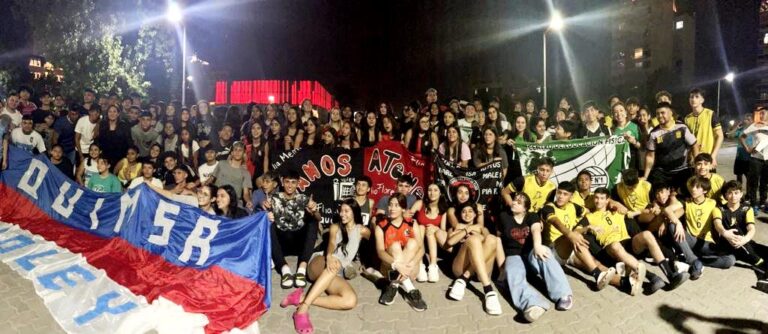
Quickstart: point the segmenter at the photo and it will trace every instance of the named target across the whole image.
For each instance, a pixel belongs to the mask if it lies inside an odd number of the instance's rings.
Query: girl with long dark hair
[[[244,217],[248,215],[248,213],[237,205],[238,201],[237,193],[232,186],[227,184],[218,188],[216,195],[217,214],[229,218],[236,219]]]
[[[422,261],[420,264],[420,274],[425,269],[428,279],[428,281],[434,283],[439,281],[439,272],[437,264],[438,247],[442,248],[447,239],[446,214],[448,206],[444,193],[440,186],[435,183],[431,183],[427,189],[427,195],[424,200],[425,203],[417,214],[417,222],[425,228],[425,238],[427,242],[429,264],[426,270]]]
[[[473,153],[473,163],[475,168],[481,168],[496,161],[501,161],[502,165],[502,179],[506,178],[508,163],[506,154],[497,141],[498,135],[494,127],[485,127],[483,130],[483,142],[477,145]]]
[[[360,147],[370,147],[374,145],[382,140],[381,132],[380,123],[375,112],[374,111],[370,111],[366,113],[365,119],[361,121],[360,128],[361,128],[360,137]]]
[[[299,144],[297,147],[304,148],[320,147],[322,144],[321,132],[319,119],[316,117],[309,117],[304,124],[304,130],[296,139]]]
[[[261,122],[253,122],[250,127],[247,135],[245,138],[246,149],[245,147],[246,166],[253,178],[255,179],[262,175],[269,170],[269,158],[270,148],[264,136]]]
[[[356,128],[353,123],[349,120],[345,120],[342,125],[339,135],[338,146],[344,148],[348,149],[359,148],[360,146],[357,133]]]
[[[436,133],[431,130],[430,123],[430,116],[426,114],[423,114],[419,116],[417,121],[413,128],[409,129],[404,138],[404,142],[410,152],[417,156],[417,158],[430,157],[432,156],[432,152],[438,147],[438,138]]]
[[[296,310],[293,316],[295,329],[299,333],[305,333],[312,332],[313,327],[308,314],[311,305],[333,310],[348,310],[354,308],[357,303],[357,297],[353,288],[345,279],[353,278],[356,273],[353,263],[354,258],[357,254],[361,240],[370,238],[370,230],[364,226],[360,208],[358,204],[352,197],[339,203],[338,208],[339,212],[329,230],[324,252],[315,252],[309,262],[308,270],[309,280],[315,282],[304,297],[304,288],[298,288],[284,298],[280,304],[281,307],[296,306]],[[324,291],[327,296],[323,295]]]
[[[283,128],[284,138],[284,143],[285,147],[284,151],[289,151],[296,148],[299,148],[301,144],[300,134],[302,138],[304,130],[300,121],[297,110],[293,107],[290,107],[286,112],[286,122],[284,130]]]
[[[180,163],[190,166],[197,170],[199,163],[199,151],[200,147],[197,141],[193,139],[192,135],[192,131],[188,127],[183,127],[180,129],[178,145],[176,150],[177,154],[180,159]]]
[[[446,130],[446,139],[439,146],[438,152],[447,160],[455,163],[464,168],[468,167],[471,156],[471,151],[468,145],[462,141],[459,128],[455,124],[450,126]]]

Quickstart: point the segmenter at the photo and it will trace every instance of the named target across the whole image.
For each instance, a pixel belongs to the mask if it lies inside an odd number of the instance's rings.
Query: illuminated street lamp
[[[547,68],[546,64],[547,58],[547,41],[546,36],[549,31],[560,32],[564,27],[565,23],[563,18],[559,11],[555,10],[550,18],[549,25],[545,30],[543,34],[543,53],[542,51],[543,59],[543,107],[547,107]]]
[[[174,1],[170,1],[167,8],[166,13],[166,17],[169,22],[176,24],[181,25],[182,31],[182,78],[181,82],[182,86],[182,93],[181,102],[182,106],[186,106],[185,102],[186,98],[186,84],[185,79],[187,79],[186,70],[186,57],[187,59],[186,52],[186,27],[183,23],[183,11],[181,7],[178,3]]]
[[[723,79],[729,83],[733,83],[735,79],[735,73],[733,72],[728,72],[723,78],[718,80],[717,91],[717,99],[716,114],[719,119],[720,103],[720,97],[721,83]]]

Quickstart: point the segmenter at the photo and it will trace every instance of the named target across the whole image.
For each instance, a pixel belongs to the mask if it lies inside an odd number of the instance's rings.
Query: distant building
[[[647,101],[659,90],[678,91],[686,89],[694,83],[695,75],[695,41],[696,19],[691,5],[688,1],[662,0],[623,0],[616,16],[612,19],[611,66],[611,88],[623,97],[636,96]]]
[[[51,63],[46,61],[44,57],[33,55],[29,57],[28,67],[33,79],[38,80],[44,79],[49,77],[58,83],[62,82],[64,78],[64,72],[62,68],[57,68]]]
[[[760,40],[756,42],[759,44],[757,56],[757,64],[758,68],[764,68],[768,67],[768,0],[761,0],[759,8],[759,24]],[[763,75],[757,82],[756,87],[757,103],[764,106],[768,106],[768,77]]]

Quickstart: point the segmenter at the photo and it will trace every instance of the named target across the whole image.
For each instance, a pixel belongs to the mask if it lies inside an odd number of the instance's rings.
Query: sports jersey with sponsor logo
[[[655,127],[651,132],[646,146],[647,150],[655,152],[655,158],[653,168],[660,169],[670,172],[674,172],[682,170],[688,167],[687,159],[689,148],[697,143],[697,139],[692,133],[686,125],[681,123],[677,123],[668,129],[662,126]]]
[[[553,242],[563,235],[559,230],[552,225],[553,219],[558,219],[567,229],[572,230],[577,226],[584,214],[584,208],[573,203],[569,202],[562,207],[558,207],[555,203],[550,202],[545,205],[540,214],[545,223],[544,230],[545,243],[549,244]]]
[[[650,199],[651,185],[650,183],[644,180],[640,180],[638,184],[635,187],[631,188],[623,183],[624,182],[618,184],[615,189],[616,194],[623,204],[631,211],[640,211],[646,208],[651,201]]]
[[[705,153],[709,153],[711,154],[714,148],[715,141],[714,134],[716,129],[721,127],[718,117],[711,109],[704,108],[697,116],[690,112],[685,118],[684,122],[694,135],[701,146],[700,148],[700,152]]]
[[[738,230],[737,235],[747,235],[747,226],[750,224],[755,224],[755,217],[753,209],[748,206],[742,205],[732,212],[727,206],[721,208],[722,218],[722,224],[725,230],[735,229]]]
[[[517,179],[507,185],[508,189],[513,192],[521,191],[529,196],[531,200],[531,206],[529,212],[538,212],[546,203],[547,198],[550,193],[555,190],[556,186],[551,180],[547,180],[543,185],[539,185],[536,179],[536,175],[532,174]]]
[[[620,242],[630,238],[627,229],[624,215],[610,211],[603,210],[587,214],[584,219],[586,219],[590,226],[599,228],[599,232],[594,232],[599,244],[604,248],[613,243]]]
[[[714,219],[718,218],[722,218],[722,214],[715,200],[707,198],[704,201],[698,204],[691,200],[687,200],[685,203],[686,226],[689,233],[696,238],[705,240],[710,242],[714,242],[712,235],[712,227]]]

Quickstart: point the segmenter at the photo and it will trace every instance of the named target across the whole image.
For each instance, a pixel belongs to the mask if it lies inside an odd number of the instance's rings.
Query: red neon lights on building
[[[276,103],[288,102],[294,105],[298,105],[305,99],[310,99],[314,105],[327,109],[331,108],[334,104],[333,96],[318,82],[305,80],[300,81],[278,80],[249,80],[245,81],[234,81],[230,83],[226,81],[217,81],[215,87],[215,104],[246,104],[253,102],[260,104],[269,104],[269,96],[274,96]]]

